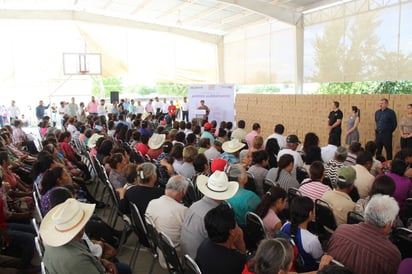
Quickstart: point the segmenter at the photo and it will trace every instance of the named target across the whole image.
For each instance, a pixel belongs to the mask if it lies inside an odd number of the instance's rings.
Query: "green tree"
[[[314,60],[315,70],[313,76],[309,79],[315,82],[334,81],[341,81],[344,59],[344,47],[343,38],[345,30],[344,25],[342,20],[337,20],[330,23],[326,24],[322,35],[318,35],[315,39],[314,43],[315,55]]]
[[[379,54],[383,49],[379,44],[379,39],[375,32],[382,23],[382,20],[378,20],[375,13],[370,12],[361,15],[355,16],[352,22],[350,21],[347,28],[349,30],[345,33],[346,49],[344,67],[344,72],[345,78],[359,80],[371,80],[376,79],[376,75],[377,71],[376,64]]]
[[[156,92],[160,95],[164,95],[177,96],[182,97],[187,96],[188,92],[188,88],[187,85],[179,84],[168,82],[161,82],[157,83],[155,88]]]
[[[371,81],[367,82],[353,82],[331,83],[321,83],[316,93],[323,94],[412,94],[412,81],[384,81],[382,82]]]
[[[110,92],[113,91],[119,91],[121,94],[124,90],[124,89],[121,78],[113,77],[96,77],[95,76],[94,81],[92,88],[92,94],[96,96],[106,98],[110,97]]]

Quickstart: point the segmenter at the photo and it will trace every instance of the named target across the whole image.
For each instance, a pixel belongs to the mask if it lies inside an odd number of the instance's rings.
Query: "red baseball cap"
[[[204,124],[204,129],[211,129],[212,128],[212,124],[207,122],[207,123]]]
[[[221,171],[225,171],[224,170],[227,164],[227,161],[221,158],[217,158],[213,160],[211,164],[211,171],[214,172],[217,170]]]

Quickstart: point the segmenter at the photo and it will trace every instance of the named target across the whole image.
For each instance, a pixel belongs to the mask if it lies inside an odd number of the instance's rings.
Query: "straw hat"
[[[154,133],[150,138],[148,142],[148,146],[152,149],[156,149],[160,148],[165,141],[166,137],[165,134],[160,134]]]
[[[225,200],[233,197],[236,193],[239,187],[238,183],[234,181],[228,181],[228,178],[225,172],[220,171],[216,171],[209,177],[203,175],[199,175],[196,182],[199,191],[209,198],[217,200]]]
[[[96,145],[96,143],[98,139],[103,137],[103,138],[106,136],[99,134],[95,133],[89,138],[87,146],[91,149],[95,147]]]
[[[56,247],[64,245],[72,240],[84,227],[94,212],[95,204],[88,204],[79,202],[75,199],[69,198],[63,203],[56,206],[49,211],[41,223],[40,230],[41,237],[46,245]]]
[[[240,150],[241,149],[245,146],[245,144],[240,142],[238,139],[232,139],[231,141],[227,141],[223,143],[222,148],[225,152],[232,153],[233,153]]]

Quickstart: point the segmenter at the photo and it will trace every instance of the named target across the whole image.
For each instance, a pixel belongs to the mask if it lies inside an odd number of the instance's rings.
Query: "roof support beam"
[[[280,21],[293,25],[297,24],[302,16],[302,13],[293,12],[284,8],[274,5],[258,0],[253,1],[247,0],[215,0],[218,2],[226,3],[238,6],[261,14]]]
[[[137,28],[155,31],[172,33],[174,34],[183,36],[198,40],[216,44],[220,42],[221,36],[197,31],[194,31],[151,23],[146,23],[129,19],[118,18],[110,16],[81,11],[44,10],[0,10],[0,19],[18,19],[49,20],[75,20],[85,22],[96,23],[108,25],[121,26],[133,28]]]

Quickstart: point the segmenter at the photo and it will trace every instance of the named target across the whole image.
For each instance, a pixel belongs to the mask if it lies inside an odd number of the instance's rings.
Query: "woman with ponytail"
[[[282,225],[280,218],[279,219],[278,214],[285,208],[287,200],[287,194],[285,190],[279,187],[273,187],[264,195],[262,200],[254,212],[263,220],[263,222],[266,232],[269,237],[274,237],[274,233],[280,229]]]
[[[352,106],[351,109],[351,114],[347,122],[347,130],[345,134],[346,138],[346,144],[350,146],[352,142],[359,142],[359,133],[358,128],[360,121],[360,108],[359,110],[357,106]]]
[[[287,192],[289,188],[299,188],[300,184],[299,183],[296,179],[291,173],[294,167],[294,159],[292,155],[288,154],[283,154],[279,159],[277,168],[271,168],[268,173],[266,177],[266,178],[271,180],[275,183],[276,183]]]
[[[317,270],[319,265],[318,265],[317,261],[319,261],[323,254],[322,248],[317,236],[308,231],[307,228],[308,224],[314,219],[314,202],[308,197],[303,196],[294,198],[290,207],[291,221],[286,223],[281,229],[281,231],[287,234],[291,237],[298,248],[299,254],[303,260],[304,264],[303,268],[303,272]]]

